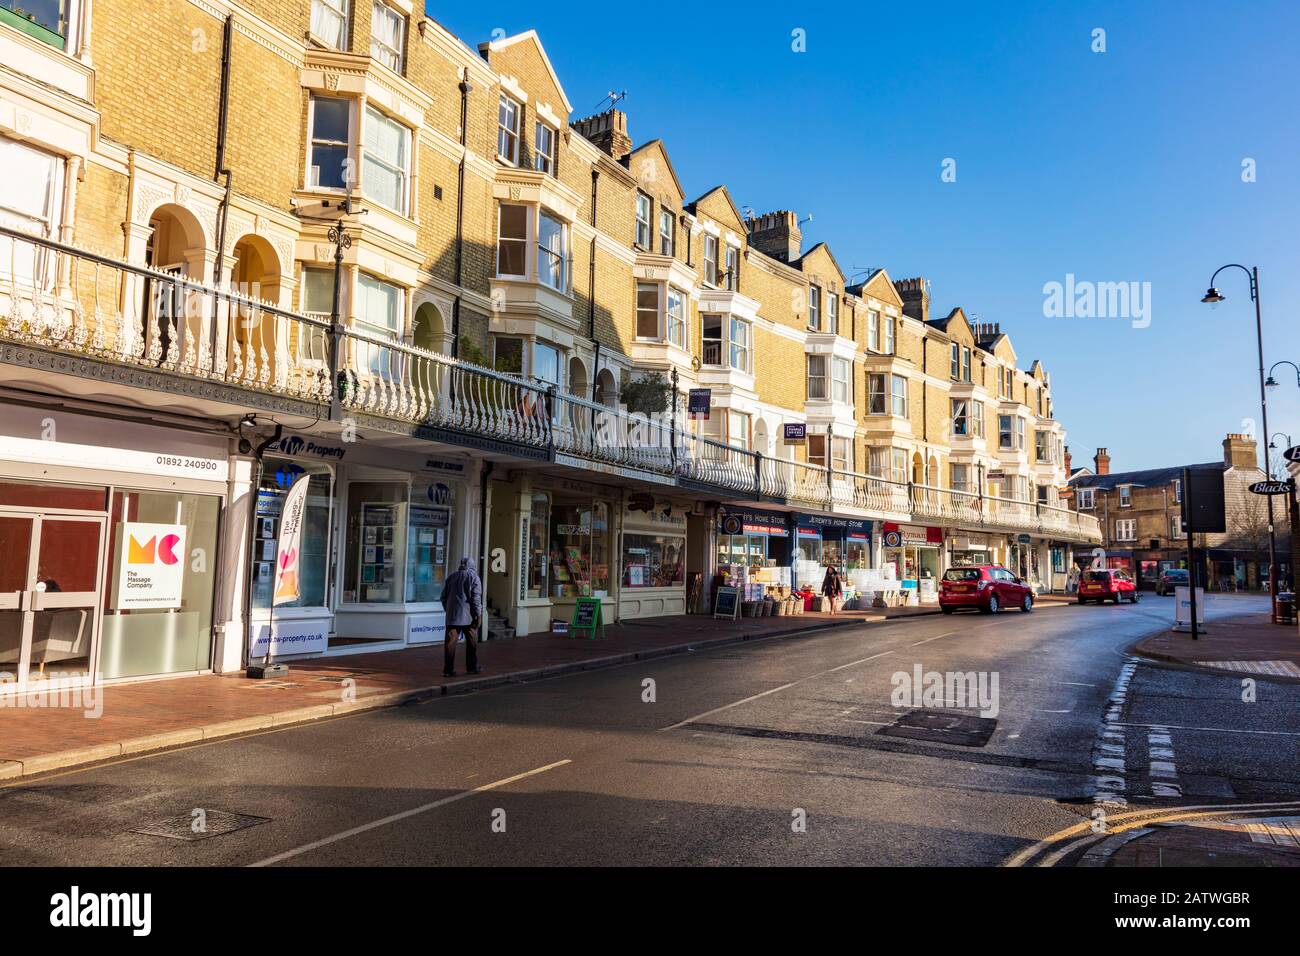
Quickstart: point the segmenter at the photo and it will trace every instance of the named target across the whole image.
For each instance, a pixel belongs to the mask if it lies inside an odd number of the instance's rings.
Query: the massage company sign
[[[185,525],[128,522],[122,524],[118,549],[119,561],[115,608],[119,610],[173,608],[181,607],[185,564]]]

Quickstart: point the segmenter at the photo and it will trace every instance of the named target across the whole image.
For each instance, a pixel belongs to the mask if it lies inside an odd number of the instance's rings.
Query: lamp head
[[[1270,374],[1264,383],[1265,387],[1272,388],[1278,387],[1278,382]]]
[[[1215,305],[1225,300],[1225,297],[1214,287],[1210,287],[1200,302],[1207,304]]]

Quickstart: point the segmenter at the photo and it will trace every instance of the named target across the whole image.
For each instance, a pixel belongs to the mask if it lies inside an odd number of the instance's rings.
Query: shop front
[[[473,554],[467,545],[474,532],[467,503],[473,490],[468,462],[433,458],[401,450],[298,435],[283,438],[264,455],[251,547],[253,659],[259,659],[270,649],[277,658],[391,648],[441,642],[444,632],[444,614],[440,602],[443,584],[462,556]],[[287,492],[302,476],[308,479],[300,552],[298,597],[272,604],[279,524]]]
[[[602,602],[602,620],[612,620],[611,559],[614,533],[611,518],[619,504],[607,488],[582,482],[535,479],[530,499],[526,599],[549,608],[549,619],[571,621],[578,598],[599,598]]]
[[[621,571],[618,604],[620,620],[686,613],[686,574],[687,515],[691,509],[690,504],[644,494],[630,494],[624,505],[620,538]]]
[[[0,409],[0,664],[0,694],[31,690],[52,679],[71,684],[200,673],[211,670],[219,561],[219,526],[230,470],[229,438],[126,421],[116,421],[12,405]]]
[[[765,594],[767,588],[785,588],[787,594],[792,582],[792,540],[789,514],[784,513],[723,506],[718,511],[716,526],[716,549],[713,588],[720,586],[759,587]]]
[[[847,583],[852,579],[852,572],[871,568],[872,540],[872,520],[823,515],[796,514],[792,518],[796,531],[796,544],[793,556],[794,586],[820,588],[827,568],[835,567]]]
[[[943,553],[944,537],[942,528],[885,522],[882,528],[883,564],[893,566],[895,575],[904,590],[916,589],[921,603],[937,602],[937,583],[943,571]]]
[[[965,567],[1002,564],[1005,559],[1006,549],[1006,540],[1003,536],[956,531],[949,534],[948,541],[950,550],[949,559],[951,566]]]

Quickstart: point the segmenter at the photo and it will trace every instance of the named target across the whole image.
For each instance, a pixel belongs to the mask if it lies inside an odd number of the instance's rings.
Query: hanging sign
[[[179,609],[182,604],[186,530],[185,525],[127,522],[122,524],[118,543],[119,571],[117,581],[115,610],[144,609]]]
[[[1294,482],[1289,479],[1286,480],[1269,480],[1252,483],[1249,487],[1249,491],[1256,494],[1269,496],[1289,494],[1294,488]]]
[[[301,556],[302,534],[310,475],[302,474],[294,482],[287,493],[281,515],[277,547],[272,606],[298,601],[301,588]]]

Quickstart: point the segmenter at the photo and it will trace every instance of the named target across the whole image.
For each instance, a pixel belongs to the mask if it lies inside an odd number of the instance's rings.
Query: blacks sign
[[[1289,494],[1294,488],[1294,481],[1289,480],[1271,480],[1255,482],[1248,487],[1252,493],[1269,496]]]
[[[1294,446],[1287,449],[1283,454],[1284,460],[1291,462],[1300,462],[1300,446]]]

